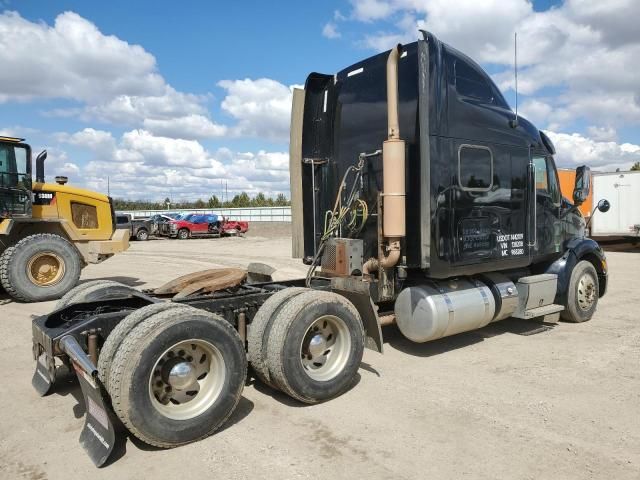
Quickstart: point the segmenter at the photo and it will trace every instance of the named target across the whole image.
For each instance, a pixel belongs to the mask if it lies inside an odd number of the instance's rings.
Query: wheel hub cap
[[[583,275],[580,279],[578,283],[578,292],[577,296],[578,304],[582,310],[589,310],[593,305],[596,299],[596,288],[595,283],[591,275]]]
[[[327,349],[328,343],[326,339],[322,334],[318,334],[313,336],[310,340],[308,349],[309,353],[312,357],[320,357],[323,353]]]
[[[195,383],[196,383],[196,369],[190,362],[178,362],[170,370],[168,374],[168,384],[173,388],[180,390],[184,390]]]
[[[169,418],[176,420],[185,420],[193,418],[205,412],[219,397],[223,389],[226,375],[225,362],[218,348],[206,341],[194,339],[180,342],[165,351],[157,361],[149,376],[149,394],[151,402],[160,413]]]
[[[305,334],[300,350],[301,362],[306,374],[311,378],[317,381],[328,381],[340,374],[345,367],[351,351],[351,339],[348,327],[341,318],[331,315],[325,315],[317,319],[310,325]]]

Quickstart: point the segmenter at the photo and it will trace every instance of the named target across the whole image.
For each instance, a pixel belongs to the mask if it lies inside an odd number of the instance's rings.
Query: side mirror
[[[609,201],[605,199],[601,199],[598,203],[596,208],[597,208],[599,212],[606,213],[610,208],[610,203]]]
[[[588,197],[590,193],[590,185],[591,179],[590,168],[586,166],[581,166],[576,169],[575,184],[573,194],[573,200],[575,205],[578,206],[585,202]]]

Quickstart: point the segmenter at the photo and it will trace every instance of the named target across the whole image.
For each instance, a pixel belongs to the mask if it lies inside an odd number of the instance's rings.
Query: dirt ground
[[[40,399],[30,385],[34,364],[31,355],[31,318],[52,310],[53,302],[24,305],[0,298],[0,361],[3,373],[0,390],[0,479],[115,479],[172,478],[375,479],[458,478],[481,479],[640,479],[640,301],[637,294],[640,266],[640,251],[609,253],[610,287],[593,320],[584,324],[545,325],[512,319],[479,330],[426,344],[413,344],[402,337],[394,326],[385,327],[385,354],[366,351],[355,387],[341,397],[321,405],[304,406],[250,379],[236,412],[222,430],[206,440],[169,451],[153,449],[130,438],[114,463],[104,469],[96,470],[78,443],[84,411],[78,386],[67,380],[50,396]],[[276,225],[256,226],[246,238],[134,242],[126,253],[85,269],[81,280],[109,278],[139,287],[153,287],[182,274],[214,266],[243,266],[252,261],[264,261],[276,266],[279,278],[301,276],[306,270],[299,261],[290,259],[288,228]]]

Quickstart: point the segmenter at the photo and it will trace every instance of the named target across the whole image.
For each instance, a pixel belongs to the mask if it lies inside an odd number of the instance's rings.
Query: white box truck
[[[605,214],[594,213],[590,226],[590,236],[596,238],[605,237],[609,238],[616,237],[640,239],[640,171],[625,171],[621,172],[593,173],[593,206],[597,205],[598,201],[602,199],[608,200],[610,204],[610,210]]]

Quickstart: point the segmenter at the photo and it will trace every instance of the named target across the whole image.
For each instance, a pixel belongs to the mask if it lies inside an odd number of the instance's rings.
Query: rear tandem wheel
[[[311,290],[303,293],[288,301],[275,316],[267,340],[267,363],[271,382],[278,388],[293,398],[308,404],[321,402],[342,395],[353,383],[362,359],[364,348],[364,330],[360,316],[353,304],[343,297],[335,293]]]
[[[168,448],[199,440],[210,435],[224,423],[234,410],[240,398],[246,378],[247,361],[243,345],[236,330],[221,317],[187,306],[183,308],[172,308],[149,316],[132,329],[117,348],[109,369],[107,390],[111,397],[113,409],[132,434],[150,445]]]
[[[296,296],[309,290],[302,287],[290,287],[279,291],[268,298],[262,305],[257,312],[248,328],[247,337],[247,356],[253,370],[257,377],[264,383],[270,386],[274,387],[269,374],[269,370],[267,362],[267,340],[269,337],[273,320],[286,303]]]

